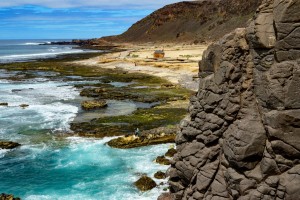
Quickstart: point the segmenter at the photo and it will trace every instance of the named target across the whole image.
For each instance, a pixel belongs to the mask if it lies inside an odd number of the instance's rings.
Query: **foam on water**
[[[99,199],[108,200],[115,199],[121,200],[138,199],[145,200],[156,199],[165,186],[161,186],[145,193],[141,193],[133,186],[133,182],[137,180],[142,172],[152,177],[155,172],[159,170],[166,170],[167,166],[163,166],[153,163],[154,159],[163,152],[167,150],[169,146],[168,144],[156,146],[133,149],[121,150],[110,148],[105,143],[113,138],[106,138],[101,140],[72,137],[67,139],[69,143],[65,146],[60,148],[54,148],[49,145],[42,144],[36,145],[26,145],[14,151],[14,156],[7,155],[3,158],[0,167],[0,174],[7,178],[0,182],[0,189],[20,196],[24,199],[56,199],[60,200],[67,199],[71,200],[81,198],[93,200]],[[156,180],[158,184],[162,181]],[[23,156],[15,156],[19,154]]]
[[[0,138],[20,142],[22,146],[14,150],[0,150],[0,192],[12,193],[26,200],[45,200],[49,199],[54,200],[100,199],[107,200],[127,200],[135,199],[148,200],[156,199],[165,186],[161,186],[143,194],[137,190],[133,184],[139,177],[142,172],[152,177],[157,170],[166,170],[168,166],[163,166],[152,162],[156,157],[164,153],[168,148],[169,144],[132,149],[123,150],[110,148],[106,143],[113,138],[97,139],[90,139],[77,137],[61,138],[55,138],[51,135],[53,130],[65,131],[69,129],[69,122],[73,120],[79,110],[79,92],[72,86],[84,80],[63,82],[58,80],[54,81],[46,77],[54,75],[50,73],[34,72],[40,74],[41,78],[15,82],[0,79],[0,102],[9,102],[9,107],[0,107]],[[138,105],[130,102],[109,101],[109,107],[103,112],[124,113],[131,112],[138,107],[149,106],[145,104]],[[24,110],[18,106],[23,103],[30,105]],[[9,77],[9,73],[5,72],[5,76]],[[161,180],[154,179],[159,184]]]
[[[69,123],[76,115],[78,111],[78,107],[70,103],[78,96],[79,92],[71,85],[73,83],[65,83],[56,81],[52,81],[46,78],[38,78],[19,82],[16,83],[9,81],[0,81],[0,102],[6,102],[10,105],[7,107],[0,107],[0,118],[1,116],[0,124],[0,137],[7,139],[7,136],[14,140],[13,135],[16,136],[15,139],[21,139],[23,138],[17,135],[24,132],[29,133],[30,131],[44,129],[65,131],[69,129]],[[25,109],[19,107],[20,104],[27,104],[30,106]],[[5,130],[6,135],[1,134]],[[8,136],[7,134],[13,134]]]

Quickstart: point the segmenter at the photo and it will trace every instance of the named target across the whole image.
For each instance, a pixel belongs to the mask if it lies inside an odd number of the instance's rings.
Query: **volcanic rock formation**
[[[189,110],[190,116],[181,122],[181,129],[176,139],[178,153],[174,157],[172,165],[168,172],[171,191],[175,199],[187,199],[191,200],[208,199],[220,200],[225,199],[258,199],[276,199],[295,200],[300,198],[300,13],[300,0],[264,0],[262,5],[258,9],[250,26],[245,29],[237,29],[209,47],[203,56],[203,60],[200,64],[200,76],[205,77],[201,79],[198,93],[191,98]]]

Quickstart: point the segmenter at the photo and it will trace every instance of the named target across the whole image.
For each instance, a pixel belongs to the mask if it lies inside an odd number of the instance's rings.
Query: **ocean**
[[[71,41],[69,40],[45,40],[40,39],[38,40],[0,40],[0,63],[25,61],[37,59],[42,58],[48,58],[63,54],[78,53],[91,52],[95,52],[92,50],[76,49],[74,45],[41,45],[44,44],[50,44],[51,42],[66,41]]]
[[[25,72],[0,70],[0,102],[7,102],[9,106],[0,106],[0,140],[8,140],[20,143],[22,146],[13,150],[6,150],[0,149],[0,192],[9,193],[27,200],[76,200],[80,199],[95,200],[151,200],[156,199],[166,186],[161,186],[150,191],[143,193],[137,190],[133,184],[143,173],[151,177],[159,170],[165,171],[168,167],[157,164],[153,162],[156,157],[166,152],[170,145],[166,144],[132,149],[112,149],[105,143],[113,138],[96,139],[71,136],[67,137],[63,134],[70,131],[70,124],[81,112],[80,103],[82,99],[79,94],[79,90],[75,86],[76,84],[100,81],[96,79],[87,80],[80,77],[62,77],[53,72],[29,71]],[[47,51],[56,46],[43,46],[21,41],[16,42],[2,41],[0,59],[5,59],[11,61],[20,61],[24,59],[34,59],[41,55],[46,56],[54,56]],[[101,115],[118,115],[131,113],[139,107],[144,105],[137,105],[131,102],[110,101],[108,107]],[[24,73],[33,74],[32,78],[16,81],[10,78]],[[63,52],[72,53],[72,48],[68,46],[58,46],[55,55]],[[24,109],[18,106],[22,103],[30,106]],[[8,46],[12,47],[9,53],[4,51]],[[154,180],[159,184],[167,180]],[[121,87],[123,83],[111,83]],[[68,50],[63,51],[64,47]]]

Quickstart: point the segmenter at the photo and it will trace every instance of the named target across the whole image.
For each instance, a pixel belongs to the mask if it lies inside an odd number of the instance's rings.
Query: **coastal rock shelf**
[[[295,200],[300,198],[300,122],[300,33],[300,0],[265,0],[258,10],[250,26],[245,29],[238,29],[212,45],[206,51],[200,64],[200,76],[205,74],[205,78],[201,79],[198,93],[190,99],[189,115],[181,124],[181,130],[176,139],[178,153],[174,157],[174,162],[168,172],[171,193],[176,200],[224,199],[276,199]]]
[[[142,137],[128,136],[120,137],[112,140],[108,142],[108,145],[115,148],[120,148],[124,149],[140,147],[145,146],[161,144],[170,143],[174,143],[175,141],[175,134],[167,134],[169,135],[165,135],[161,136],[162,135],[141,138]]]

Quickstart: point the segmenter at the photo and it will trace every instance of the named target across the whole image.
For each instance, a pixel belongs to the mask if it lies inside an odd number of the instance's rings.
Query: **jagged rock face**
[[[265,0],[258,10],[251,24],[245,29],[238,29],[218,42],[210,46],[204,54],[200,67],[200,75],[206,74],[205,78],[201,79],[198,93],[191,98],[189,110],[190,114],[181,124],[181,130],[178,134],[176,140],[178,153],[174,155],[174,160],[171,167],[168,171],[170,187],[175,199],[186,199],[190,200],[199,199],[245,199],[279,199],[294,200],[300,197],[300,14],[300,0]]]

